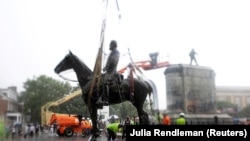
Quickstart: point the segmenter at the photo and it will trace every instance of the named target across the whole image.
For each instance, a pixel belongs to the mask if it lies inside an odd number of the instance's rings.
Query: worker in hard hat
[[[180,113],[178,118],[176,119],[175,124],[178,125],[187,125],[187,120],[186,122],[185,114],[184,113]]]
[[[108,134],[108,141],[110,141],[112,140],[110,139],[115,140],[117,136],[117,132],[119,132],[119,129],[123,127],[123,125],[117,122],[115,122],[110,124],[106,127]]]

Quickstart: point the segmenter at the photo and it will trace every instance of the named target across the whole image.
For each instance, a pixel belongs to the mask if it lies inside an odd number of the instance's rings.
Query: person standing
[[[108,57],[107,62],[104,68],[103,69],[104,73],[104,77],[103,81],[104,83],[103,88],[104,92],[102,96],[102,104],[105,105],[109,105],[109,94],[108,94],[106,89],[106,85],[108,85],[108,83],[107,82],[112,80],[114,76],[117,72],[117,66],[119,61],[120,55],[119,51],[117,49],[117,42],[114,40],[113,39],[110,43],[110,45],[109,49],[111,52]]]
[[[192,49],[189,54],[190,58],[190,65],[192,65],[193,60],[196,64],[198,67],[198,65],[195,55],[199,55],[194,51],[196,50]]]
[[[156,115],[157,123],[155,123],[159,125],[162,124],[163,118],[163,116],[161,112],[159,111],[157,111]]]
[[[122,140],[125,136],[126,132],[126,125],[131,125],[131,121],[129,116],[128,115],[124,121],[122,133]]]
[[[12,124],[11,129],[12,135],[12,139],[14,139],[16,135],[16,128],[14,124]]]
[[[29,137],[30,131],[30,125],[28,124],[27,123],[25,127],[25,132],[24,137],[25,139],[28,135]]]
[[[49,127],[49,135],[53,136],[54,132],[54,125],[52,123]]]
[[[184,113],[180,113],[179,117],[176,119],[175,124],[178,125],[187,125],[187,120],[186,122],[185,114]]]
[[[170,116],[166,113],[164,113],[164,115],[162,123],[164,125],[171,125],[171,121]]]

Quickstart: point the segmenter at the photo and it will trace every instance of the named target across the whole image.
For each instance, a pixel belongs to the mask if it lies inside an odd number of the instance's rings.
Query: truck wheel
[[[64,132],[65,136],[68,137],[72,137],[74,133],[72,128],[69,127],[65,129]]]
[[[64,135],[64,133],[60,133],[60,130],[58,128],[57,132],[58,136],[63,137]]]

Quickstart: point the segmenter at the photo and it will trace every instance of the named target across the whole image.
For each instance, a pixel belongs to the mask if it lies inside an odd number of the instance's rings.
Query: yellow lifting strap
[[[101,46],[98,51],[98,52],[94,68],[94,73],[90,88],[88,100],[88,105],[90,105],[90,100],[92,96],[94,87],[97,82],[97,92],[99,92],[100,88],[100,82],[101,74],[102,58],[103,42],[102,40]]]
[[[94,87],[97,82],[97,91],[99,94],[100,88],[101,73],[102,69],[102,58],[103,50],[104,40],[104,36],[106,24],[106,20],[104,17],[102,28],[100,40],[100,45],[97,56],[94,68],[93,76],[93,80],[92,80],[89,93],[88,101],[88,105],[90,106],[90,102],[93,92]]]

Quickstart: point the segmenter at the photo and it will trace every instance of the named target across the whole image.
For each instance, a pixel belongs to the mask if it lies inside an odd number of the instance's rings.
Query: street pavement
[[[22,136],[16,137],[16,135],[13,139],[11,136],[3,141],[89,141],[90,137],[91,136],[84,137],[80,135],[75,135],[71,137],[60,137],[56,135],[58,134],[54,134],[52,135],[45,132],[46,133],[41,133],[38,135],[37,136],[35,135],[32,137],[29,136],[25,138]],[[107,138],[105,134],[102,134],[101,136],[97,138],[97,141],[107,141]],[[123,141],[120,139],[120,135],[117,136],[119,137],[115,140],[118,141]]]

